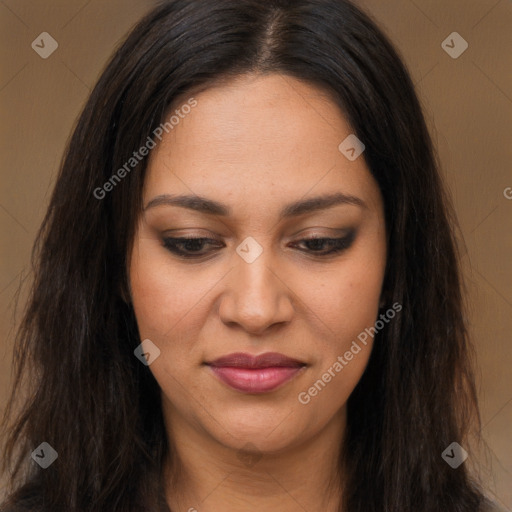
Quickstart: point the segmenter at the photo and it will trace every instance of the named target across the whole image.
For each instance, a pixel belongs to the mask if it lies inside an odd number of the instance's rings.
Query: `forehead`
[[[338,149],[339,144],[353,132],[341,110],[323,90],[286,75],[273,74],[263,76],[246,75],[207,89],[192,96],[198,104],[180,116],[179,120],[150,154],[145,186],[145,200],[162,193],[193,193],[242,200],[246,202],[280,200],[283,196],[302,197],[310,191],[319,192],[339,191],[355,195],[365,195],[369,202],[375,201],[378,191],[362,157],[350,162]],[[176,101],[173,112],[180,109],[180,103]],[[183,105],[191,96],[183,96]]]

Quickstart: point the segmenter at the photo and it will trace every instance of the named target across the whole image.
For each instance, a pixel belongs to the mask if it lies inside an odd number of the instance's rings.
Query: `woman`
[[[442,187],[432,146],[410,77],[390,43],[368,17],[345,0],[220,0],[171,0],[156,8],[136,26],[101,76],[75,128],[36,246],[35,282],[16,346],[17,379],[4,426],[10,429],[4,466],[12,473],[12,490],[4,510],[71,511],[308,511],[378,512],[484,511],[490,506],[467,466],[468,435],[479,423],[449,204]],[[32,387],[19,415],[12,419],[17,391],[27,376]]]

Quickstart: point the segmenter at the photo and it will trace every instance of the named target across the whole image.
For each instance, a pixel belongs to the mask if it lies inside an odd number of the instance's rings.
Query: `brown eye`
[[[297,245],[302,244],[306,245],[306,250],[303,252],[308,252],[315,255],[321,256],[325,256],[339,253],[349,248],[352,244],[355,238],[355,231],[352,231],[344,237],[339,238],[313,237],[300,240]]]
[[[202,238],[185,238],[187,237],[175,238],[167,237],[163,239],[163,246],[172,253],[184,258],[197,258],[206,255],[212,251],[203,252],[205,245],[220,245],[218,241],[213,239],[201,237]]]

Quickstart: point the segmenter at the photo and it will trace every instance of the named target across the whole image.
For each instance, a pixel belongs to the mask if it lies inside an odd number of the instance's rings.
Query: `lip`
[[[271,352],[255,356],[245,353],[233,353],[206,364],[211,368],[214,375],[230,387],[240,392],[258,394],[272,391],[280,387],[290,380],[304,368],[306,364],[298,360],[290,358],[282,354]]]

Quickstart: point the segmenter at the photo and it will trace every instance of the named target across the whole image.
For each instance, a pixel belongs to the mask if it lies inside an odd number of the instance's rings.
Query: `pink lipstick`
[[[206,364],[220,380],[232,388],[241,392],[258,394],[273,391],[291,379],[306,366],[306,364],[278,353],[269,352],[256,356],[244,353],[233,353]]]

